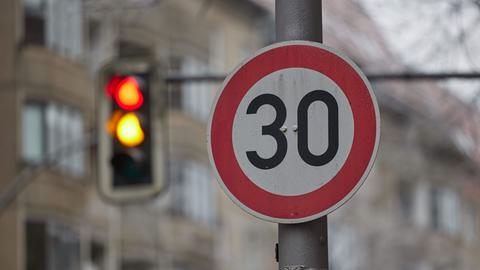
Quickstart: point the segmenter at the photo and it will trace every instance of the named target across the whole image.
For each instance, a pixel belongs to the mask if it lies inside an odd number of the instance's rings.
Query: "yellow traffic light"
[[[123,115],[118,121],[116,128],[116,135],[119,141],[124,145],[128,147],[134,147],[140,145],[144,140],[144,132],[140,124],[140,122],[136,114],[132,112],[130,112]]]

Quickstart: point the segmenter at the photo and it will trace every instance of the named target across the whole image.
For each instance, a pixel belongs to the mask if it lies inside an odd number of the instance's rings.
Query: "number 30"
[[[301,100],[298,106],[297,112],[298,134],[297,146],[299,155],[303,161],[312,166],[321,166],[326,164],[334,158],[338,150],[339,142],[338,105],[333,95],[323,90],[315,90],[305,95]],[[263,94],[252,100],[247,109],[247,114],[256,114],[259,108],[264,105],[270,105],[276,110],[276,118],[270,125],[262,126],[262,135],[268,135],[274,138],[277,145],[277,149],[273,156],[269,158],[261,158],[256,151],[247,151],[246,154],[249,161],[257,168],[266,170],[271,169],[277,166],[282,162],[286,155],[288,146],[287,138],[281,129],[285,122],[287,113],[285,104],[280,98],[272,94]],[[311,152],[308,146],[308,110],[311,104],[316,101],[321,101],[327,106],[328,112],[328,148],[322,155],[316,155]]]

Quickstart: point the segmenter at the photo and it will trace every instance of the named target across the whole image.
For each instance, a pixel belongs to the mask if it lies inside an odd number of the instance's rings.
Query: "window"
[[[48,270],[80,270],[81,261],[80,260],[80,243],[78,234],[65,225],[57,224],[48,224],[48,243],[47,248],[49,265]]]
[[[275,43],[275,24],[274,17],[269,14],[264,16],[257,22],[257,26],[260,31],[260,35],[262,38],[261,43],[264,46],[274,43]]]
[[[70,161],[69,162],[66,167],[68,171],[69,170],[75,175],[80,176],[83,174],[85,166],[84,161],[84,153],[83,149],[85,141],[85,137],[84,124],[83,117],[80,112],[72,111],[70,117],[70,128],[67,129],[71,132],[71,137],[70,137],[76,146],[72,151],[74,152],[66,159]]]
[[[25,14],[24,21],[25,42],[28,44],[45,44],[45,20],[46,0],[24,0],[24,10]]]
[[[204,270],[201,268],[199,269],[198,263],[197,265],[192,265],[192,263],[190,262],[175,260],[172,264],[172,270]]]
[[[181,97],[181,106],[182,110],[199,120],[206,121],[209,115],[215,92],[211,85],[204,83],[192,82],[194,83],[186,83],[182,85],[180,97]],[[208,69],[206,65],[191,57],[187,57],[182,61],[180,70],[181,74],[194,75],[199,75],[207,73]]]
[[[83,49],[83,31],[82,4],[81,0],[24,0],[24,12],[25,10],[24,25],[25,43],[30,44],[43,45],[64,55],[74,58],[80,57]]]
[[[90,19],[88,22],[88,38],[89,50],[94,50],[98,45],[100,41],[101,35],[101,24],[99,20],[94,19]]]
[[[169,104],[168,105],[172,107],[170,108],[177,109],[182,109],[182,88],[181,84],[168,84],[169,94],[168,100]],[[176,73],[174,74],[179,73],[182,65],[182,61],[181,58],[177,57],[171,57],[169,61],[169,72]]]
[[[413,184],[409,182],[405,181],[399,181],[398,184],[398,198],[400,209],[401,214],[403,218],[407,220],[411,220],[413,215],[414,210],[413,206],[414,207]]]
[[[433,187],[431,194],[431,216],[432,224],[433,228],[441,230],[453,235],[459,231],[459,213],[460,207],[459,200],[456,193],[452,189],[445,188]]]
[[[144,46],[144,45],[133,42],[122,40],[121,39],[118,43],[118,54],[120,58],[125,57],[147,57],[151,55],[151,52],[148,47]]]
[[[142,260],[124,259],[121,264],[121,270],[152,270],[156,269],[155,266],[155,264],[146,260]]]
[[[32,103],[25,105],[22,115],[22,146],[22,155],[26,162],[37,164],[41,162],[43,158],[45,151],[45,123],[43,107],[41,104]]]
[[[431,219],[433,228],[439,228],[440,218],[439,205],[434,203],[440,199],[437,198],[437,190],[432,188],[430,193],[428,182],[422,181],[413,182],[409,181],[399,181],[397,185],[398,201],[400,213],[402,218],[413,222],[413,224],[419,227],[425,227],[430,225]]]
[[[217,29],[211,33],[209,40],[209,65],[210,71],[220,73],[224,71],[225,67],[226,46],[225,33],[222,29]]]
[[[215,218],[214,210],[216,209],[215,204],[215,194],[213,191],[213,186],[211,182],[212,177],[209,170],[206,166],[202,165],[197,162],[187,161],[184,167],[183,173],[184,185],[184,189],[183,189],[185,201],[185,206],[184,210],[186,214],[196,220],[206,224],[211,224],[214,222]]]
[[[429,199],[428,184],[423,181],[416,183],[415,195],[414,202],[415,200],[414,219],[416,226],[424,227],[428,226],[430,222],[429,215]]]
[[[85,140],[84,121],[81,113],[73,109],[55,104],[51,103],[44,104],[31,102],[27,102],[23,108],[22,121],[22,155],[25,161],[35,164],[43,162],[50,162],[55,167],[76,176],[82,176],[85,169],[83,144]]]
[[[212,184],[212,176],[210,170],[204,165],[192,160],[181,160],[171,164],[171,168],[172,198],[171,202],[172,212],[175,214],[187,217],[206,225],[213,226],[216,221],[216,203],[215,190]]]
[[[264,239],[262,234],[257,228],[253,229],[254,228],[247,230],[244,236],[244,242],[243,247],[245,248],[245,252],[242,252],[244,265],[243,264],[243,269],[248,270],[255,270],[262,269],[262,263],[264,263],[263,257],[264,258],[271,254],[263,254],[265,249],[265,244],[269,239]]]
[[[42,10],[42,9],[46,2],[46,0],[23,0],[24,4],[26,10],[30,12],[34,12]]]
[[[46,224],[42,222],[38,222],[28,221],[26,224],[26,236],[25,240],[26,254],[26,270],[30,270],[47,269],[47,252],[46,248],[47,244]]]
[[[105,246],[101,243],[96,241],[92,241],[90,247],[90,269],[95,270],[102,270],[106,269]]]
[[[478,219],[477,212],[475,208],[472,203],[467,203],[464,208],[465,208],[465,227],[463,233],[463,234],[465,241],[470,243],[474,242],[477,238]]]
[[[430,212],[431,226],[435,229],[439,229],[440,227],[440,191],[438,187],[432,187],[431,191],[430,200]]]
[[[331,254],[330,269],[341,270],[346,270],[363,269],[363,259],[368,257],[364,248],[361,248],[362,244],[362,240],[365,241],[365,239],[361,239],[361,235],[354,227],[340,223],[334,222],[329,222],[328,243]]]
[[[44,269],[49,270],[80,270],[80,241],[77,233],[67,226],[58,224],[42,222],[43,221],[27,221],[26,226],[26,253],[27,261],[26,270],[33,270]]]
[[[475,149],[476,146],[474,141],[471,136],[460,130],[455,130],[453,136],[454,140],[457,146],[465,153],[470,155],[474,153]]]
[[[459,200],[456,192],[450,189],[444,189],[442,193],[441,209],[442,209],[440,213],[442,229],[446,230],[449,234],[455,234],[459,231],[460,207]]]
[[[186,82],[178,86],[174,85],[169,85],[169,105],[173,108],[179,109],[195,119],[202,121],[207,121],[215,95],[215,88],[212,83],[202,82],[194,81],[196,82]],[[170,68],[172,72],[184,75],[202,75],[209,73],[213,70],[217,71],[223,69],[222,63],[223,60],[215,54],[220,54],[223,52],[217,52],[209,58],[210,65],[203,63],[194,57],[174,58],[170,60]]]

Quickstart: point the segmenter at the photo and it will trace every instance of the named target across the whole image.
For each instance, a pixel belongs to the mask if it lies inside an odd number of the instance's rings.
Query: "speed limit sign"
[[[369,82],[357,66],[344,55],[319,43],[303,41],[287,41],[264,48],[243,63],[227,77],[218,93],[210,117],[207,136],[210,160],[222,189],[236,204],[249,213],[261,219],[281,223],[297,223],[309,221],[330,213],[349,199],[360,188],[373,164],[379,143],[380,120],[378,106]]]

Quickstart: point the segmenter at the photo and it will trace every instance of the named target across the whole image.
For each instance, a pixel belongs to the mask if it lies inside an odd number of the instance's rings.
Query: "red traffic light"
[[[138,82],[136,78],[132,76],[115,76],[111,78],[106,87],[106,91],[109,96],[113,97],[117,105],[121,108],[125,110],[130,111],[138,109],[143,105],[144,99],[143,95]]]

